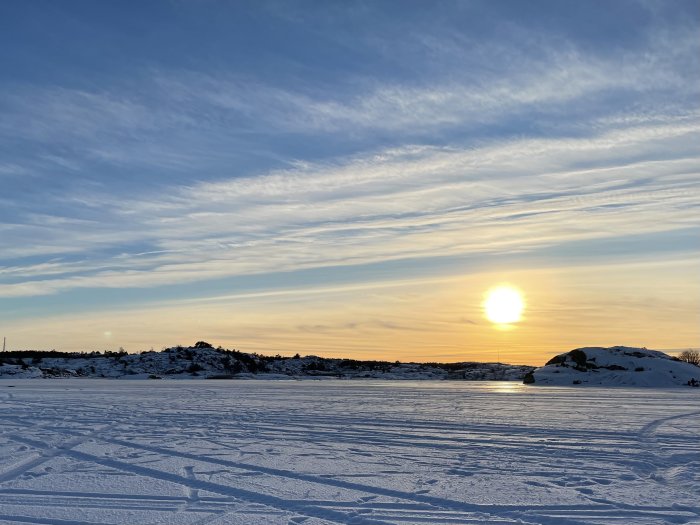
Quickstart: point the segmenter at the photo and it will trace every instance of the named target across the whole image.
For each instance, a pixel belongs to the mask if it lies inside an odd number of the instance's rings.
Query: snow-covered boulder
[[[595,347],[580,348],[555,356],[542,367],[536,369],[523,380],[525,384],[564,386],[577,385],[648,387],[700,386],[700,367],[674,358],[662,352],[639,348],[617,346],[609,348]]]

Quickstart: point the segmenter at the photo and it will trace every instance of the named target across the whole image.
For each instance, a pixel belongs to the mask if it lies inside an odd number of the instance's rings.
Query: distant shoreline
[[[26,350],[0,353],[0,377],[33,378],[74,377],[152,379],[172,378],[233,379],[296,379],[390,379],[413,380],[498,380],[521,381],[535,366],[471,362],[445,363],[404,363],[399,361],[361,360],[312,356],[266,356],[213,347],[206,342],[199,342],[191,347],[178,346],[157,352],[153,351],[131,354],[124,352],[92,352],[88,353]]]

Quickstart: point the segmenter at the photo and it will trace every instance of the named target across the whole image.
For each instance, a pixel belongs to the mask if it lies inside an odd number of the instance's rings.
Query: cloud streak
[[[700,125],[693,120],[673,124],[625,128],[582,139],[526,139],[468,149],[416,147],[388,150],[335,163],[311,164],[262,176],[173,188],[171,194],[114,203],[109,195],[92,194],[90,208],[110,210],[97,222],[67,220],[49,227],[47,217],[38,217],[32,224],[4,225],[4,238],[14,240],[4,254],[16,257],[84,253],[89,262],[55,262],[0,268],[0,273],[14,281],[0,286],[0,297],[49,294],[76,288],[103,287],[149,287],[221,277],[403,259],[478,253],[487,254],[534,250],[574,240],[616,237],[697,226],[698,171],[699,161],[695,145],[700,137]],[[131,244],[148,245],[153,252],[134,257],[118,255],[120,249]],[[665,161],[651,160],[661,155],[676,157]]]
[[[591,126],[591,118],[609,118],[613,106],[621,119],[635,111],[643,116],[651,111],[682,114],[681,108],[700,94],[696,81],[700,45],[693,31],[680,31],[672,38],[662,32],[651,33],[646,46],[613,56],[598,56],[583,52],[570,42],[561,41],[557,50],[545,42],[524,53],[511,46],[466,42],[448,46],[446,63],[432,81],[408,82],[387,78],[365,77],[349,72],[345,79],[352,89],[298,80],[273,83],[224,71],[201,72],[158,68],[139,71],[134,81],[99,90],[78,89],[55,86],[36,87],[8,83],[2,90],[0,135],[11,143],[51,144],[52,154],[43,151],[32,167],[60,166],[74,171],[89,168],[91,163],[105,163],[115,166],[165,169],[170,171],[220,169],[220,164],[241,158],[237,150],[259,150],[261,156],[275,157],[277,142],[290,135],[304,135],[323,142],[323,134],[339,134],[360,145],[391,134],[395,141],[425,141],[437,135],[443,139],[457,130],[473,130],[528,119],[549,130],[564,126],[567,118],[574,118],[579,126]],[[505,69],[487,66],[506,63]]]

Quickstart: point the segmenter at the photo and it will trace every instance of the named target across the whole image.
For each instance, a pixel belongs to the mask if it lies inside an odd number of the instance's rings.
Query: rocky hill
[[[120,352],[63,353],[52,351],[16,351],[0,354],[0,378],[29,378],[74,377],[149,379],[171,378],[242,379],[250,378],[269,379],[304,378],[346,378],[466,380],[511,380],[520,381],[535,367],[492,363],[404,363],[396,362],[322,358],[317,356],[273,357],[215,348],[204,342],[199,342],[191,347],[172,347],[159,352],[152,351],[135,354]]]
[[[595,347],[580,348],[555,356],[543,366],[526,375],[524,384],[565,386],[578,385],[652,387],[695,386],[700,385],[700,367],[683,361],[659,351],[630,347],[617,346],[609,348]]]

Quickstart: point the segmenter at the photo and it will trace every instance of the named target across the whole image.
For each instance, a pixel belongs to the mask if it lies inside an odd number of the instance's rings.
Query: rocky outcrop
[[[662,352],[639,348],[617,346],[609,348],[597,347],[588,347],[575,349],[555,356],[542,367],[536,369],[524,378],[524,384],[563,386],[576,385],[650,387],[696,386],[700,385],[700,367],[677,359]]]

